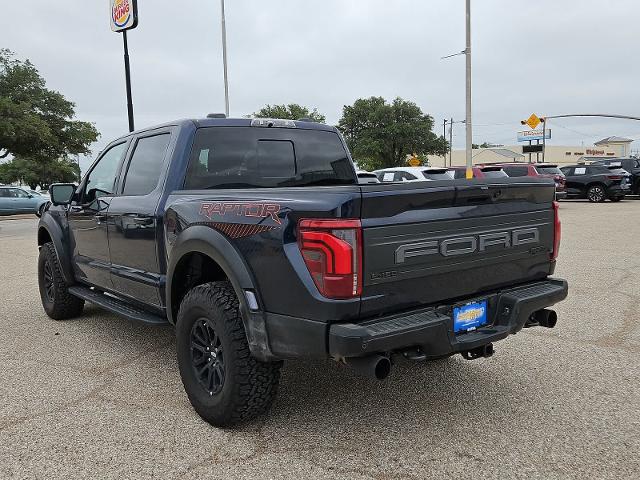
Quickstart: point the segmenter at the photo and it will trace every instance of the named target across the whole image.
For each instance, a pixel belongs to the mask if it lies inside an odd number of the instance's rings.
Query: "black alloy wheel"
[[[53,303],[55,299],[55,286],[53,272],[50,261],[46,259],[43,266],[43,281],[44,293],[47,301]]]
[[[213,323],[208,318],[199,318],[193,325],[191,332],[191,360],[194,373],[199,383],[211,397],[221,391],[224,384],[225,376],[225,367],[222,342],[215,331]]]
[[[604,201],[606,196],[604,187],[600,185],[594,185],[588,188],[587,197],[590,202],[598,203]]]

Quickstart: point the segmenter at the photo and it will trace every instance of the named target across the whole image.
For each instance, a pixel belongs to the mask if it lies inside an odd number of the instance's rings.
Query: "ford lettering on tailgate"
[[[537,227],[527,228],[465,236],[460,236],[443,239],[419,242],[399,246],[395,252],[395,264],[402,264],[409,258],[438,254],[446,257],[469,254],[486,251],[488,247],[496,246],[500,248],[507,249],[527,244],[538,244],[540,240],[540,234]]]

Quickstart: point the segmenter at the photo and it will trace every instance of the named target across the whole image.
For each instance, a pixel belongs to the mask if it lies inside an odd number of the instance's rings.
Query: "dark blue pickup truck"
[[[40,294],[46,314],[58,320],[81,315],[85,300],[137,321],[176,326],[178,364],[185,389],[196,411],[212,425],[227,426],[267,411],[276,393],[282,360],[300,358],[330,358],[380,380],[390,374],[394,354],[426,361],[459,353],[469,359],[491,356],[493,343],[530,326],[554,327],[557,314],[547,308],[567,296],[567,282],[552,277],[560,241],[560,225],[553,181],[526,177],[359,185],[353,163],[345,142],[334,127],[304,121],[208,118],[174,122],[130,134],[107,145],[79,185],[55,184],[50,189],[52,203],[41,218],[38,229]]]

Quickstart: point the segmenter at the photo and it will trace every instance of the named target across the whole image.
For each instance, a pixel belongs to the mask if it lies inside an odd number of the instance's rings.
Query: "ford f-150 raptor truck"
[[[276,393],[282,360],[298,358],[331,358],[381,380],[389,374],[394,354],[421,361],[460,354],[469,359],[491,356],[493,343],[530,326],[554,327],[557,314],[546,308],[567,297],[567,282],[552,277],[561,237],[553,180],[526,177],[369,184],[359,184],[349,151],[336,128],[307,121],[207,118],[179,121],[132,133],[108,144],[79,184],[57,184],[50,187],[51,201],[38,226],[40,296],[48,316],[60,320],[81,315],[85,300],[139,322],[176,325],[178,366],[187,395],[198,414],[215,426],[228,426],[266,412]]]

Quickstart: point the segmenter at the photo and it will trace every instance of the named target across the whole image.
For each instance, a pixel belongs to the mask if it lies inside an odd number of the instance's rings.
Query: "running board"
[[[101,307],[114,313],[120,315],[129,319],[151,325],[169,325],[168,321],[160,316],[148,312],[130,304],[113,296],[81,286],[72,286],[67,288],[71,294]]]

